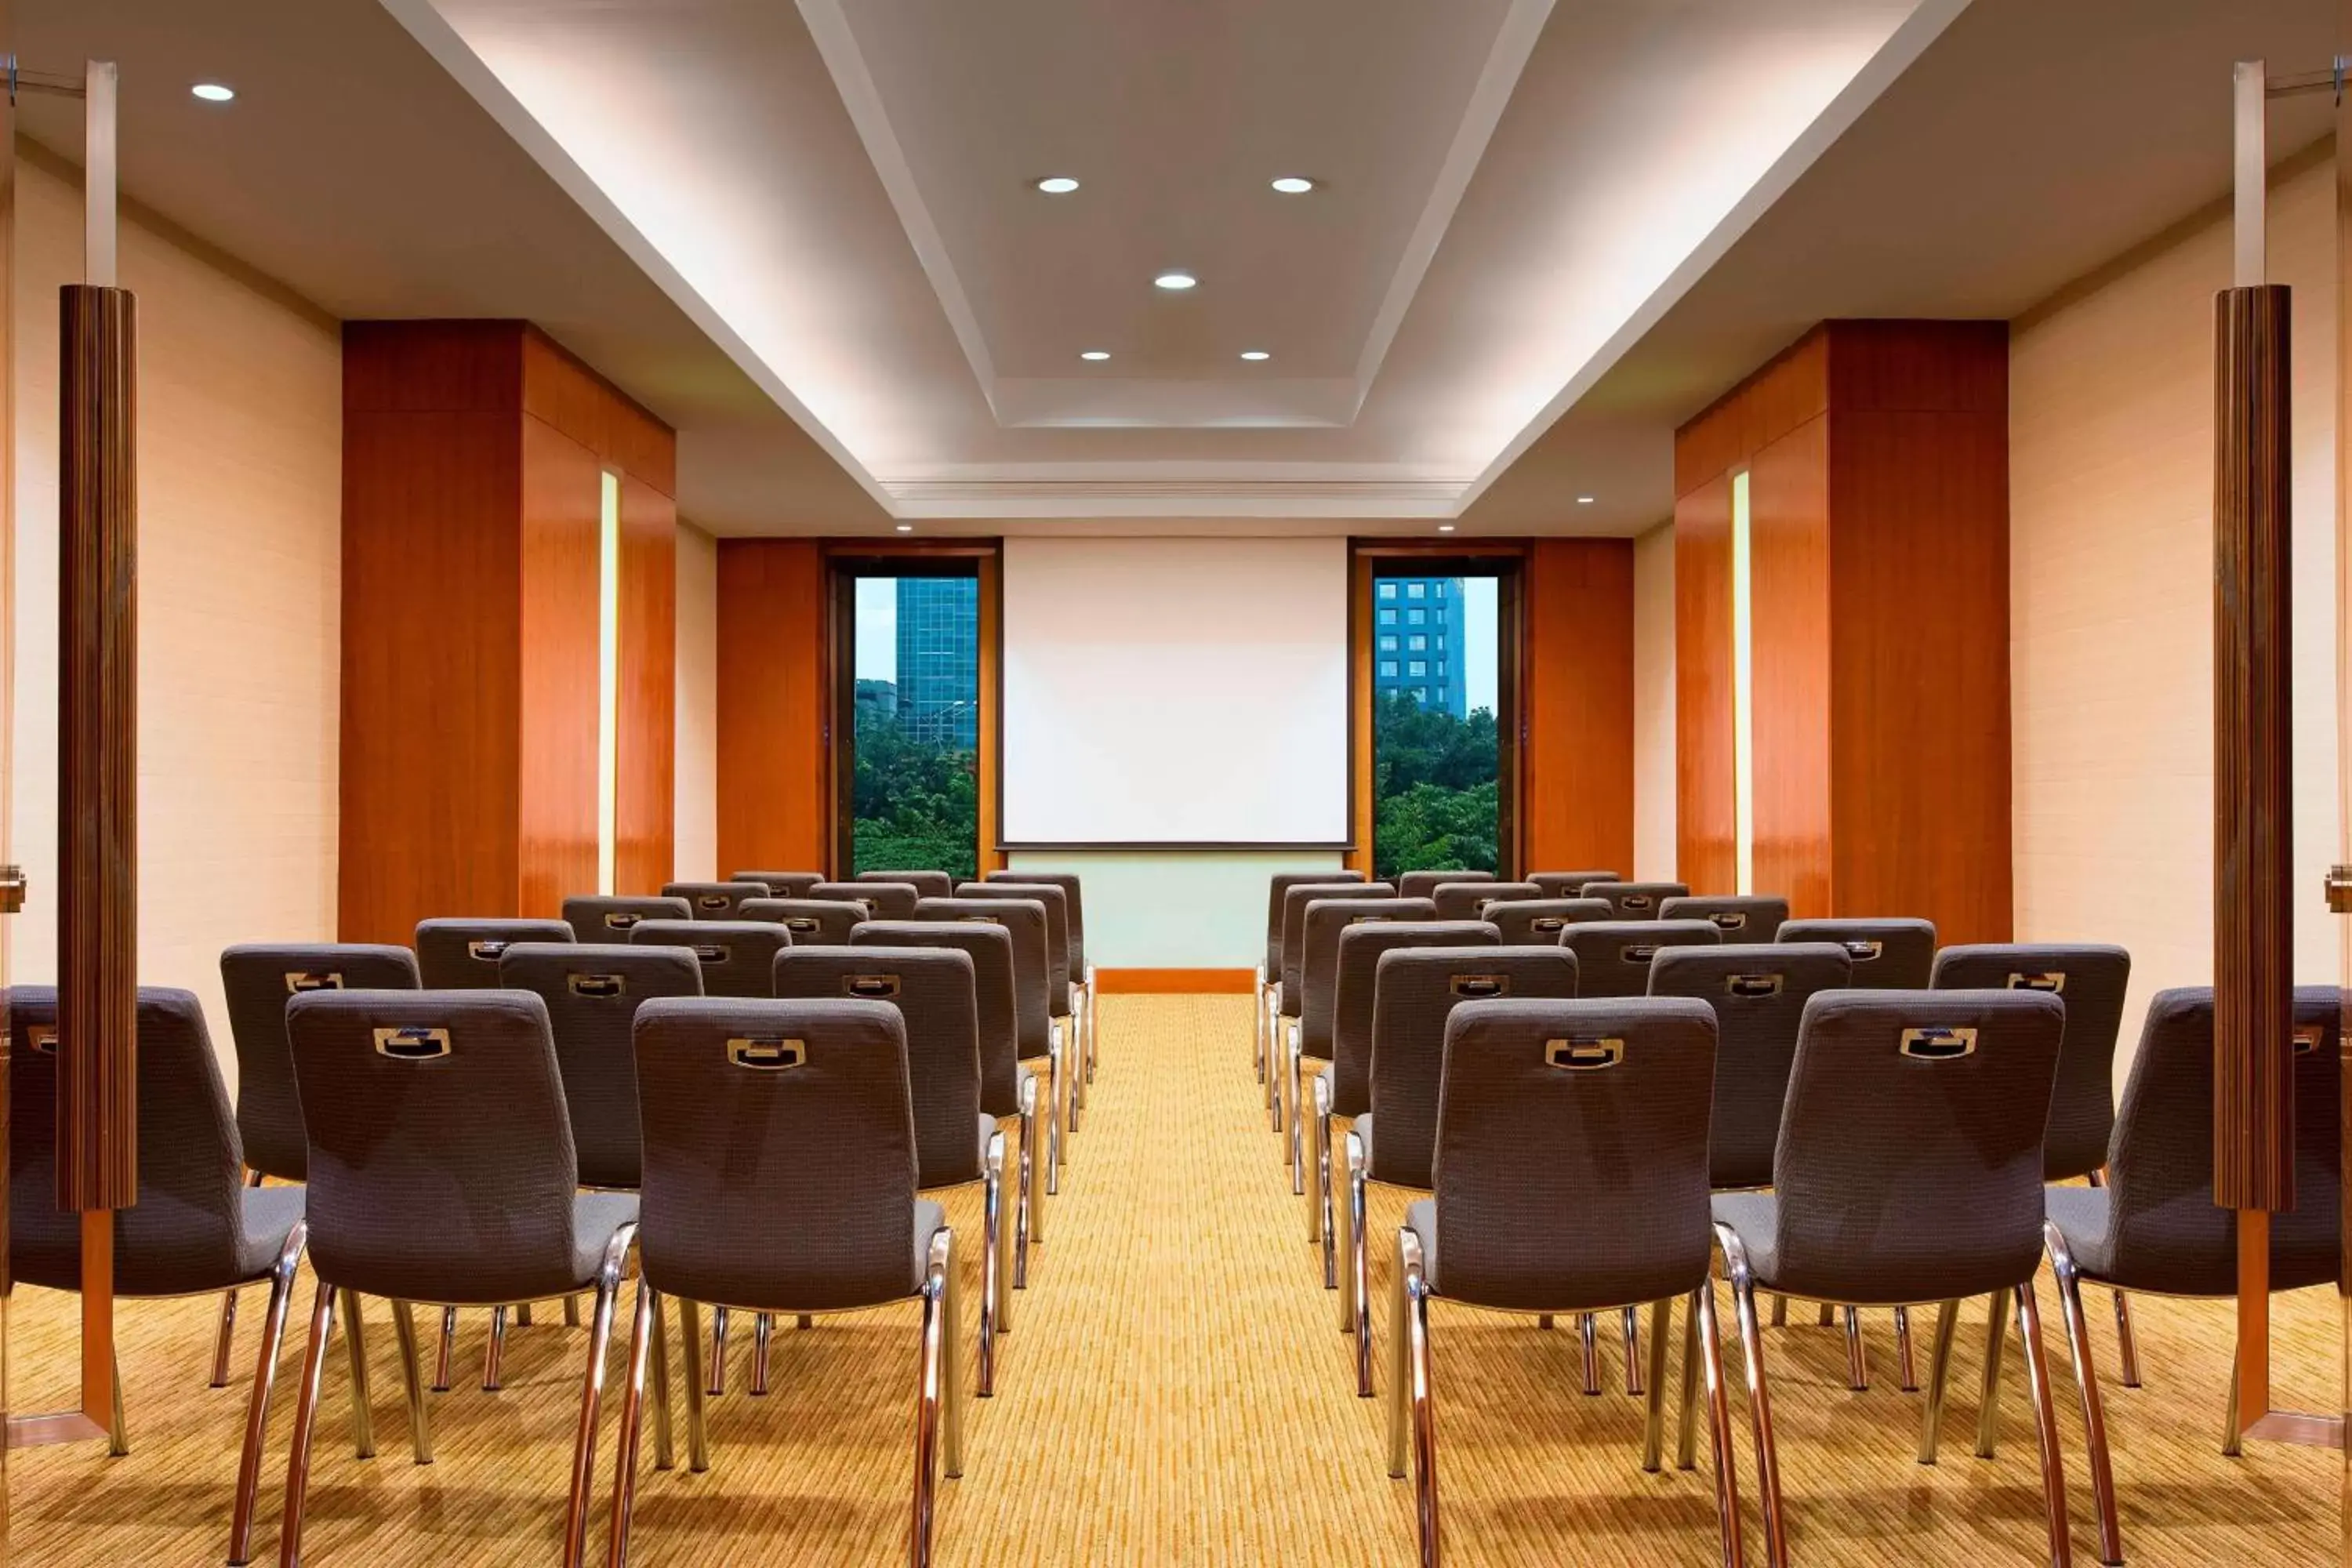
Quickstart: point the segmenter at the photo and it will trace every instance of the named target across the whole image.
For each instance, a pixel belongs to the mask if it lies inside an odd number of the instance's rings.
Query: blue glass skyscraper
[[[1381,577],[1374,585],[1374,669],[1376,691],[1383,698],[1401,691],[1415,698],[1423,707],[1442,710],[1457,719],[1466,718],[1464,632],[1464,580],[1458,577]]]
[[[978,581],[969,577],[904,577],[897,580],[897,707],[901,725],[913,739],[965,749],[976,748],[978,720]]]

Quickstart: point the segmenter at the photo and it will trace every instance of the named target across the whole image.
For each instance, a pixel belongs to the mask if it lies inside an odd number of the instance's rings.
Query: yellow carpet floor
[[[1343,1338],[1247,1067],[1250,1003],[1233,997],[1106,997],[1101,1075],[1003,1354],[998,1398],[971,1402],[964,1478],[945,1485],[937,1538],[943,1564],[1396,1564],[1414,1560],[1409,1488],[1384,1474],[1383,1402],[1355,1397]],[[917,1312],[908,1305],[778,1332],[769,1396],[748,1397],[749,1325],[738,1323],[730,1394],[712,1405],[712,1468],[677,1470],[654,1472],[649,1436],[636,1515],[635,1560],[644,1564],[883,1565],[905,1561]],[[1581,1396],[1575,1334],[1438,1303],[1433,1324],[1446,1554],[1453,1564],[1705,1564],[1716,1560],[1709,1472],[1640,1471],[1641,1405],[1622,1393],[1614,1325],[1604,1331],[1610,1393]],[[585,1337],[548,1307],[510,1336],[504,1391],[478,1390],[485,1313],[466,1314],[457,1389],[433,1397],[436,1463],[411,1464],[388,1315],[371,1318],[377,1458],[354,1460],[342,1356],[331,1359],[312,1482],[306,1561],[320,1565],[509,1565],[556,1560]],[[1927,1469],[1912,1458],[1920,1398],[1896,1391],[1886,1314],[1870,1315],[1874,1387],[1848,1392],[1842,1340],[1804,1313],[1767,1337],[1795,1559],[1803,1564],[2034,1563],[2044,1560],[2038,1468],[2013,1340],[1999,1458],[1971,1456],[1981,1340],[1980,1308],[1960,1332],[1943,1462]],[[206,1389],[215,1302],[124,1303],[120,1321],[132,1454],[109,1459],[100,1445],[18,1451],[7,1464],[13,1560],[34,1564],[195,1564],[221,1560],[263,1292],[245,1300],[236,1387]],[[2226,1309],[2150,1299],[2136,1302],[2147,1387],[2128,1392],[2114,1380],[2114,1334],[2103,1299],[2093,1305],[2131,1561],[2151,1564],[2317,1564],[2338,1552],[2339,1456],[2264,1444],[2231,1461],[2217,1453],[2231,1332]],[[26,1289],[10,1310],[11,1407],[23,1414],[67,1401],[75,1321],[72,1300]],[[2280,1302],[2282,1399],[2309,1409],[2337,1404],[2339,1309],[2322,1292]],[[283,1359],[256,1559],[274,1563],[299,1327]],[[2072,1379],[2057,1374],[2078,1561],[2095,1561],[2094,1527]],[[601,1562],[622,1359],[616,1344],[604,1425],[593,1561]],[[1751,1562],[1762,1561],[1744,1403],[1734,1399]],[[977,1268],[977,1190],[949,1201],[967,1264]],[[1374,1189],[1373,1232],[1391,1237],[1407,1194]],[[2053,1362],[2063,1362],[2053,1289],[2042,1289]],[[1385,1379],[1386,1269],[1374,1278]]]

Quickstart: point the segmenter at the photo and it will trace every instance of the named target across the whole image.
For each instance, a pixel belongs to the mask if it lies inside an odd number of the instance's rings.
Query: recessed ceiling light
[[[191,89],[193,95],[201,100],[211,102],[228,102],[236,96],[234,89],[224,84],[206,82],[194,85]]]
[[[1437,531],[1449,533],[1455,531],[1455,525],[1452,523],[1440,523],[1437,528]]]
[[[913,523],[901,522],[895,525],[897,531],[903,533],[913,531]]]
[[[1066,176],[1050,176],[1035,180],[1034,188],[1044,194],[1059,195],[1073,193],[1080,188],[1080,183],[1076,178]]]
[[[1153,280],[1156,287],[1165,290],[1177,291],[1188,290],[1195,287],[1198,281],[1195,276],[1186,271],[1173,270],[1158,275]]]
[[[1580,495],[1575,498],[1576,504],[1582,505],[1593,505],[1596,498],[1591,495]]]
[[[1307,194],[1316,189],[1316,182],[1307,177],[1292,175],[1275,178],[1271,183],[1271,188],[1277,193],[1288,195]]]
[[[1262,350],[1249,350],[1241,352],[1239,356],[1242,360],[1251,362],[1263,362],[1270,359],[1270,352]]]
[[[1079,358],[1088,362],[1100,362],[1108,360],[1111,356],[1108,351],[1094,349],[1080,352]]]

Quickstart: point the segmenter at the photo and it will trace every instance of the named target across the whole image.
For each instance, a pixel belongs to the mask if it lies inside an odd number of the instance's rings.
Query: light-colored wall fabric
[[[2211,979],[2213,294],[2231,283],[2230,232],[2219,220],[2032,321],[2014,336],[2011,359],[2011,574],[2015,911],[2019,940],[2108,940],[2132,951],[2135,981],[2117,1069],[2120,1083],[2149,996],[2162,987]],[[2319,166],[2273,190],[2269,244],[2273,280],[2294,287],[2294,732],[2296,976],[2308,982],[2340,979],[2336,938],[2319,892],[2337,839],[2334,468],[2335,286],[2331,166]]]
[[[714,538],[683,521],[677,528],[677,615],[676,790],[675,877],[681,880],[710,880],[721,874],[717,865],[717,610],[718,553]]]
[[[1674,880],[1676,864],[1676,720],[1674,527],[1670,520],[1637,537],[1634,546],[1634,862],[1630,873],[1644,880]]]
[[[283,292],[127,216],[121,231],[121,281],[137,295],[139,318],[139,605],[140,975],[143,983],[189,987],[204,999],[215,1046],[233,1083],[235,1068],[217,973],[221,948],[244,940],[331,940],[335,926],[338,815],[341,354],[336,323]],[[45,165],[20,166],[16,330],[17,542],[10,855],[25,865],[33,887],[25,912],[6,923],[10,980],[52,982],[56,963],[58,647],[57,289],[81,275],[80,192]]]
[[[1277,871],[1337,869],[1339,855],[1273,851],[1174,850],[1018,852],[1008,858],[1013,869],[1066,871],[1082,878],[1087,962],[1096,968],[1253,968],[1264,961],[1268,879]]]

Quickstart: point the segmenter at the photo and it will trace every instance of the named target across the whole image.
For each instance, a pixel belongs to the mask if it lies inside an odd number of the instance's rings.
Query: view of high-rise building
[[[1375,689],[1381,696],[1401,693],[1415,698],[1423,707],[1459,719],[1466,716],[1464,578],[1456,577],[1381,577],[1375,587]]]
[[[910,739],[964,749],[976,747],[978,726],[978,581],[971,577],[902,577],[896,580],[896,690],[898,719]]]

